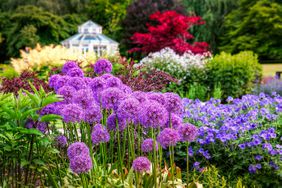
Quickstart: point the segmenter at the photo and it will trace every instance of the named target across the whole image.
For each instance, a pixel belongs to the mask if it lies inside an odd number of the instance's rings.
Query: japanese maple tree
[[[150,15],[150,20],[157,24],[152,25],[147,23],[148,33],[140,33],[136,32],[131,38],[134,44],[138,46],[129,50],[129,52],[135,52],[140,51],[145,55],[151,52],[155,52],[160,50],[166,47],[173,49],[176,53],[181,54],[190,51],[195,54],[207,52],[209,45],[205,42],[195,42],[191,44],[187,42],[195,37],[187,31],[194,25],[201,25],[205,23],[200,16],[187,16],[180,14],[175,11],[167,11],[163,12],[157,12]]]

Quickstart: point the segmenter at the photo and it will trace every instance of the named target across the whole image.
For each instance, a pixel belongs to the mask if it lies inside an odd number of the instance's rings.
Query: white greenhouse
[[[78,33],[71,37],[61,42],[62,45],[67,48],[80,51],[84,54],[88,52],[94,52],[98,54],[96,55],[101,55],[102,53],[113,54],[117,52],[118,50],[118,44],[117,42],[102,34],[102,26],[89,20],[78,27]]]

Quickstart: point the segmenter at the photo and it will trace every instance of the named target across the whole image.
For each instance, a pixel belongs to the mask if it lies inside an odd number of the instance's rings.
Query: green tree
[[[5,32],[7,40],[7,54],[10,56],[17,56],[21,48],[25,46],[33,46],[36,41],[44,45],[54,43],[56,44],[65,39],[75,32],[74,28],[79,24],[74,22],[80,22],[79,18],[74,18],[74,15],[65,16],[66,20],[72,21],[70,22],[66,22],[63,17],[60,17],[42,9],[30,5],[22,6],[17,8],[15,12],[11,15],[10,20],[11,20],[10,24]]]
[[[207,42],[210,46],[211,51],[214,53],[218,52],[218,46],[219,38],[224,32],[223,26],[224,18],[229,12],[235,8],[236,8],[237,1],[231,0],[183,0],[183,4],[184,4],[187,10],[189,15],[192,15],[201,16],[206,23],[203,25],[195,27],[192,27],[190,30],[191,34],[193,34],[195,38],[193,39],[196,41],[203,41]]]
[[[226,18],[224,25],[225,30],[225,34],[222,38],[220,50],[229,52],[234,53],[244,50],[251,50],[258,54],[261,59],[282,59],[282,2],[278,0],[259,0],[255,1],[251,0],[239,0],[239,7],[231,12]]]

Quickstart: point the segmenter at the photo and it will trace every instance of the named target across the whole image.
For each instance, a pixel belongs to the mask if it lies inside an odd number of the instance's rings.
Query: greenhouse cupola
[[[102,55],[103,53],[112,54],[116,53],[118,50],[118,44],[117,42],[102,34],[102,26],[90,20],[77,27],[79,28],[78,29],[78,33],[63,41],[61,43],[64,47],[69,48],[80,51],[84,54],[87,52],[94,52],[98,54],[96,55]]]

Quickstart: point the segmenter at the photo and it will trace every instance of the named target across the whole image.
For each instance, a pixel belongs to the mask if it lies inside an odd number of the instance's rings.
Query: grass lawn
[[[263,72],[263,76],[275,76],[275,72],[277,71],[281,71],[282,73],[282,64],[262,64]]]

